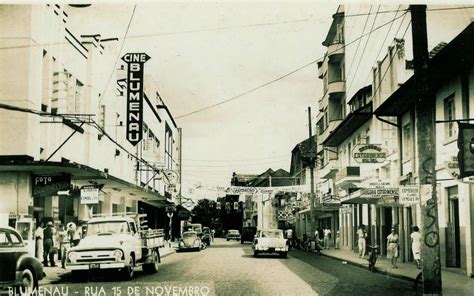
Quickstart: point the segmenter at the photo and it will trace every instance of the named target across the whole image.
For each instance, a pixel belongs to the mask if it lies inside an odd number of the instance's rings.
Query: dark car
[[[209,246],[210,246],[211,242],[211,231],[209,227],[203,227],[202,230],[201,238],[204,243]]]
[[[29,295],[38,287],[38,283],[44,276],[42,265],[40,261],[29,254],[27,245],[16,230],[10,227],[0,227],[0,261],[1,265],[0,270],[0,290],[14,286],[19,288],[21,293]]]
[[[178,250],[182,251],[185,250],[192,250],[199,251],[203,248],[203,244],[201,239],[195,231],[186,231],[188,232],[183,232],[181,239],[179,241],[178,246]]]
[[[241,242],[242,244],[247,241],[252,242],[253,242],[255,235],[257,231],[257,227],[243,227],[242,230],[241,238]]]

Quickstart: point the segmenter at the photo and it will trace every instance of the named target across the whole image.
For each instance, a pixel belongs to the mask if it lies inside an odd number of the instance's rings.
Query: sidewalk
[[[52,284],[59,282],[61,278],[70,273],[65,269],[63,269],[60,265],[60,261],[58,261],[59,265],[55,267],[44,267],[43,270],[46,275],[43,279],[39,282],[40,286]],[[160,257],[163,258],[172,254],[176,252],[177,245],[175,242],[171,243],[171,248],[168,242],[166,242],[164,247],[160,248]]]
[[[455,272],[442,269],[442,279],[443,295],[473,295],[474,287],[474,279]],[[413,262],[398,262],[396,269],[391,268],[391,260],[385,257],[379,256],[376,263],[376,268],[377,272],[393,277],[415,282],[416,277],[421,271],[419,268],[418,270]],[[357,253],[348,250],[334,249],[326,249],[320,253],[325,256],[340,260],[344,263],[353,265],[368,269],[368,262],[367,258],[359,258]]]

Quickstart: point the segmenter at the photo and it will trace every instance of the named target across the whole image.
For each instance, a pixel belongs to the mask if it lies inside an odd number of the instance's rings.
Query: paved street
[[[177,253],[164,258],[157,275],[147,275],[138,270],[133,281],[125,282],[119,284],[123,292],[130,288],[136,286],[141,288],[158,284],[162,285],[179,286],[188,285],[209,287],[210,294],[225,295],[374,295],[414,295],[413,284],[409,282],[392,278],[379,274],[375,274],[354,266],[343,264],[333,259],[299,251],[291,251],[287,259],[282,259],[277,256],[265,255],[254,259],[250,243],[242,245],[238,242],[232,241],[228,242],[222,239],[216,239],[212,246],[200,252],[189,252]],[[69,284],[69,295],[74,294],[70,291],[83,291],[84,287],[96,286],[111,291],[112,287],[117,285],[115,276],[109,275],[102,277],[97,277],[88,283],[82,283],[83,278],[75,281],[66,277],[63,282]],[[155,295],[166,295],[166,293],[156,293]],[[144,293],[139,295],[148,295]]]

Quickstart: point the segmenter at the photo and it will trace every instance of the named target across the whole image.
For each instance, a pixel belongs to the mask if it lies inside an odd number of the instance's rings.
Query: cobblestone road
[[[137,270],[134,281],[122,282],[116,282],[116,278],[113,274],[102,277],[83,279],[73,283],[67,277],[65,280],[72,291],[83,291],[84,286],[103,287],[109,291],[115,286],[121,287],[121,295],[126,295],[136,287],[143,293],[135,295],[168,295],[161,286],[199,287],[209,287],[211,294],[224,295],[382,295],[414,295],[412,283],[369,272],[360,268],[344,264],[336,260],[298,251],[291,251],[287,259],[283,259],[276,256],[262,256],[254,259],[250,243],[243,245],[234,241],[228,242],[222,239],[216,239],[215,243],[210,247],[200,252],[181,252],[164,258],[157,274],[149,275]],[[153,293],[144,294],[144,287],[160,284],[160,290],[155,289]],[[82,280],[92,282],[82,284]]]

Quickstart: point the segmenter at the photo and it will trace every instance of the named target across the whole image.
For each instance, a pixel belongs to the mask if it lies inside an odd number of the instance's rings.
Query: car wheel
[[[32,295],[34,291],[38,288],[38,280],[37,280],[35,275],[34,274],[29,268],[23,270],[20,279],[20,285],[19,287],[21,295]]]
[[[280,257],[285,258],[287,258],[287,252],[282,252],[281,254],[280,252]]]
[[[124,267],[123,274],[125,279],[128,280],[132,279],[134,274],[134,261],[133,256],[130,256],[129,265]]]
[[[254,250],[253,256],[256,257],[258,257],[259,253],[257,250]]]
[[[229,238],[225,239],[228,241],[229,241]]]
[[[143,271],[147,273],[156,273],[158,270],[159,264],[158,255],[157,251],[153,251],[152,255],[152,262],[147,264],[143,265]]]

